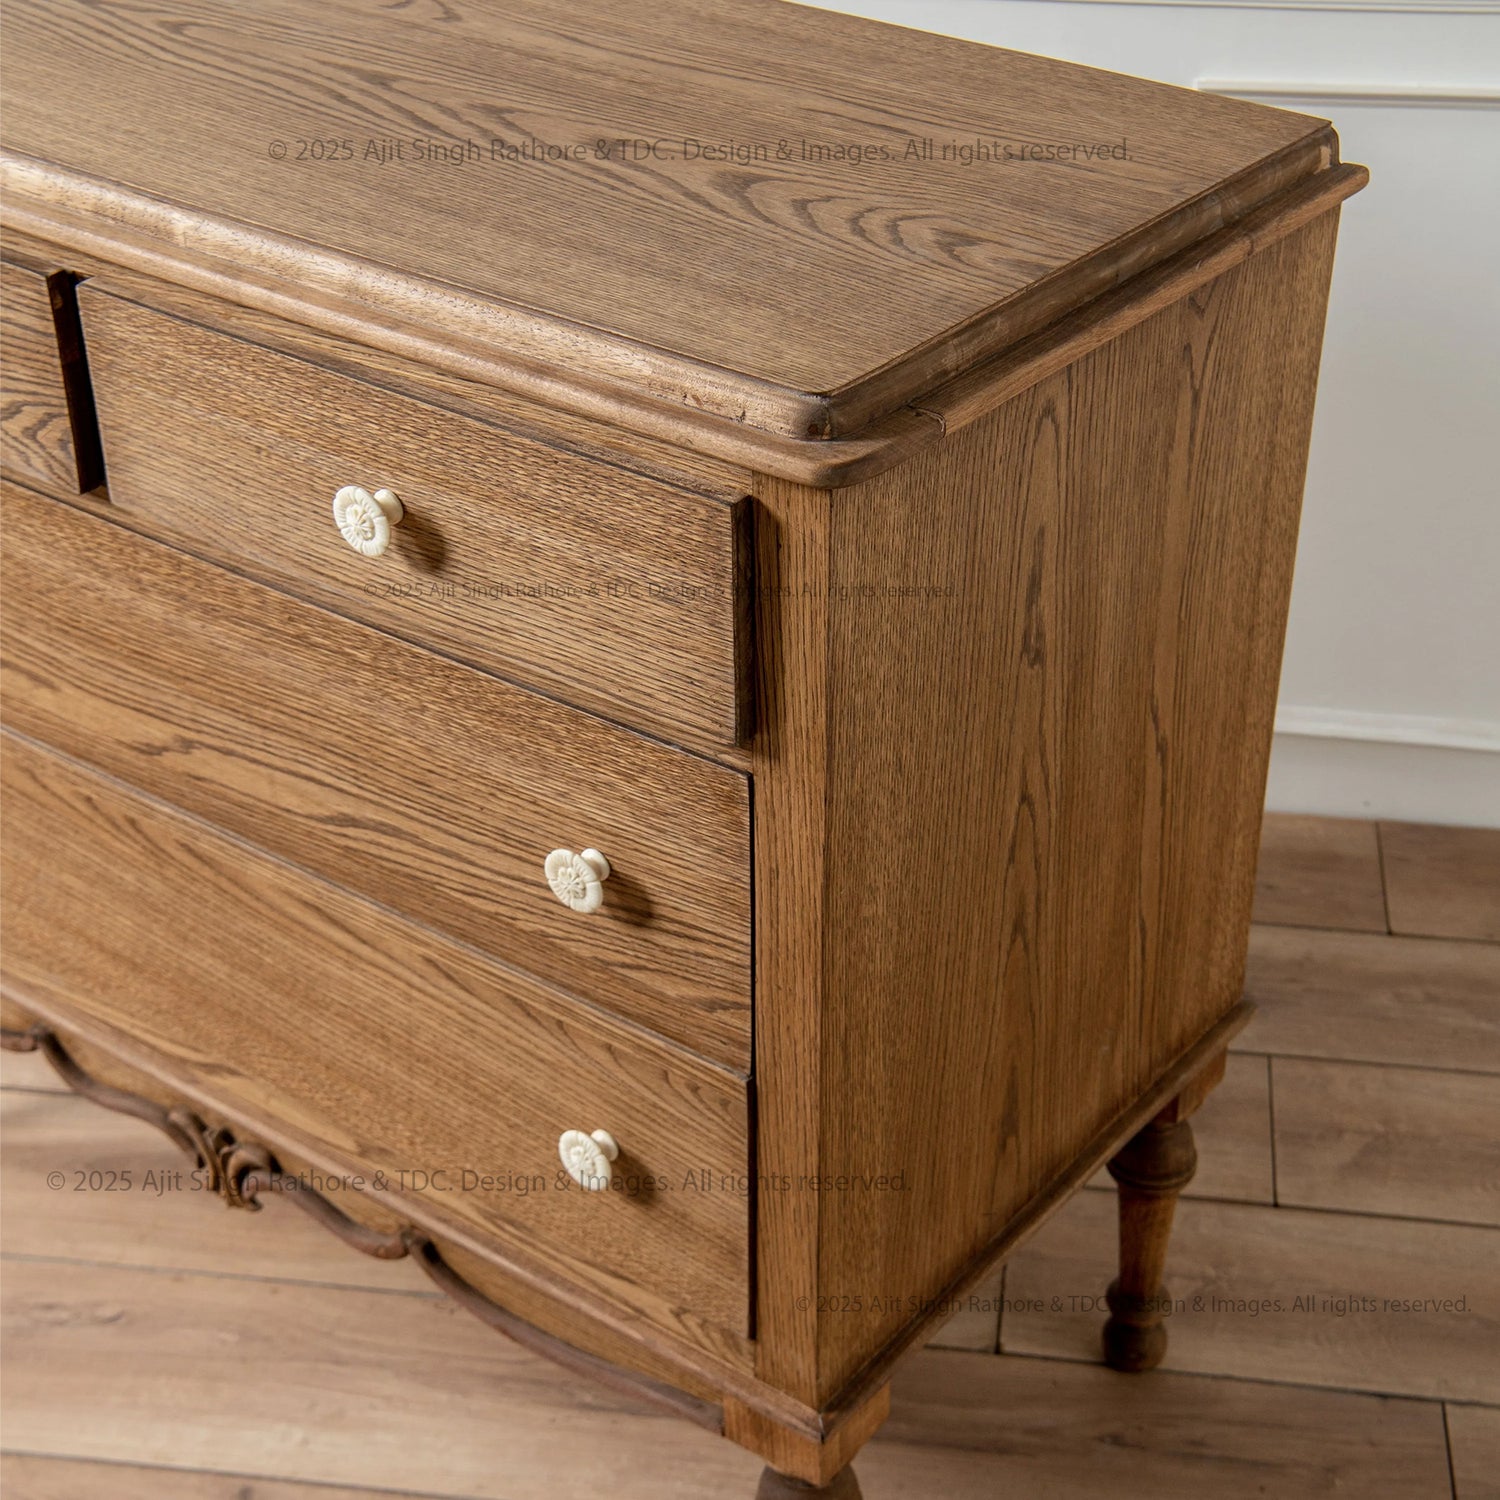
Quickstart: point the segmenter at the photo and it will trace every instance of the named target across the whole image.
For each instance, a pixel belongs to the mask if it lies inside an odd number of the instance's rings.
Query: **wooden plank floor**
[[[1169,1276],[1175,1309],[1167,1369],[1145,1377],[1120,1377],[1098,1366],[1099,1296],[1112,1271],[1113,1207],[1106,1180],[1082,1192],[897,1378],[891,1420],[858,1463],[868,1500],[1127,1497],[1500,1497],[1500,832],[1268,818],[1248,988],[1262,1007],[1200,1119],[1200,1173],[1181,1208]],[[145,1174],[177,1167],[174,1150],[149,1128],[66,1095],[38,1058],[6,1056],[1,1074],[4,1421],[0,1478],[8,1500],[355,1500],[394,1495],[515,1500],[681,1500],[753,1494],[757,1462],[730,1446],[577,1380],[505,1343],[431,1291],[413,1267],[356,1256],[283,1204],[233,1215],[188,1190],[150,1191]],[[117,1193],[54,1188],[48,1174],[129,1169],[134,1187]]]

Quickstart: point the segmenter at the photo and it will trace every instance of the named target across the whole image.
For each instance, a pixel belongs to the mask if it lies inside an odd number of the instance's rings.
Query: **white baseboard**
[[[1299,732],[1275,735],[1266,798],[1268,810],[1500,828],[1500,756],[1493,747],[1477,749],[1413,742],[1392,742],[1390,738],[1335,736]]]
[[[1281,704],[1276,713],[1275,728],[1278,735],[1347,740],[1500,753],[1500,721],[1446,718]]]

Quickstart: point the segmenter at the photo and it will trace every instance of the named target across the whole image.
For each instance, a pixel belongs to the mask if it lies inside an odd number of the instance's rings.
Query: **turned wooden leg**
[[[861,1500],[861,1491],[852,1466],[845,1466],[827,1485],[817,1486],[785,1475],[769,1466],[763,1471],[755,1500]]]
[[[1138,1372],[1156,1367],[1165,1355],[1167,1340],[1163,1309],[1166,1302],[1163,1272],[1177,1198],[1194,1175],[1197,1157],[1189,1119],[1223,1077],[1228,1054],[1220,1052],[1189,1079],[1179,1094],[1121,1149],[1107,1166],[1118,1185],[1119,1231],[1119,1276],[1106,1293],[1111,1314],[1103,1333],[1105,1363],[1122,1372]]]

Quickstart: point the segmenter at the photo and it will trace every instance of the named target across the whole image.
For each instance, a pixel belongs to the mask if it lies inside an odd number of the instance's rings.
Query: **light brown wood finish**
[[[1105,1362],[1121,1372],[1136,1373],[1157,1367],[1166,1352],[1167,1340],[1162,1303],[1167,1299],[1163,1278],[1177,1198],[1192,1177],[1197,1162],[1191,1126],[1186,1118],[1157,1118],[1140,1131],[1111,1161],[1108,1168],[1118,1185],[1118,1214],[1119,1272],[1106,1291],[1110,1315],[1102,1332]]]
[[[106,1494],[110,1500],[391,1500],[402,1495],[414,1500],[434,1500],[415,1492],[304,1485],[223,1473],[178,1470],[151,1466],[80,1461],[19,1454],[0,1454],[0,1482],[12,1500],[92,1500]]]
[[[681,1335],[710,1342],[713,1324],[735,1334],[747,1329],[749,1226],[745,1194],[694,1190],[688,1174],[737,1177],[749,1162],[745,1092],[731,1076],[427,933],[10,736],[6,736],[5,985],[51,1021],[87,1020],[127,1045],[132,1041],[215,1102],[333,1159],[435,1229],[482,1231],[500,1250],[511,1241]],[[561,1131],[605,1127],[621,1142],[620,1191],[585,1194],[564,1178],[556,1154]],[[463,1171],[490,1174],[490,1183],[465,1181]]]
[[[967,1500],[1041,1496],[1063,1500],[1094,1500],[1107,1495],[1142,1500],[1201,1500],[1204,1495],[1284,1500],[1342,1493],[1448,1500],[1448,1482],[1439,1411],[1432,1403],[1357,1396],[1230,1379],[1192,1379],[1160,1371],[1145,1380],[1124,1379],[1108,1369],[1050,1361],[932,1354],[916,1358],[895,1382],[893,1418],[872,1448],[867,1465],[871,1496],[895,1445],[924,1444],[925,1465],[914,1462],[896,1472],[890,1496],[960,1494]],[[947,1442],[994,1459],[966,1488],[949,1487],[939,1444]]]
[[[1446,1416],[1458,1496],[1486,1496],[1500,1430],[1493,1409],[1277,1386],[1277,1368],[1262,1356],[1278,1329],[1247,1311],[1206,1347],[1212,1373],[1191,1377],[1160,1372],[1138,1384],[1087,1364],[917,1356],[895,1379],[895,1411],[858,1463],[868,1497],[939,1493],[971,1500],[1044,1487],[1068,1500],[1090,1500],[1104,1491],[1130,1496],[1322,1496],[1331,1491],[1451,1500],[1441,1429]],[[130,1167],[129,1140],[138,1140],[137,1168],[166,1165],[169,1149],[155,1133],[74,1099],[40,1092],[60,1085],[38,1056],[0,1054],[0,1082],[23,1092],[2,1100],[6,1249],[22,1254],[137,1263],[158,1273],[184,1266],[211,1271],[222,1225],[223,1270],[243,1275],[319,1279],[310,1258],[324,1244],[328,1270],[318,1369],[323,1398],[311,1415],[288,1410],[282,1430],[308,1437],[279,1447],[273,1464],[249,1428],[238,1446],[244,1396],[232,1383],[208,1384],[187,1414],[143,1370],[124,1284],[112,1303],[121,1321],[99,1323],[102,1392],[116,1366],[149,1387],[123,1440],[151,1434],[157,1460],[176,1454],[179,1423],[211,1424],[225,1441],[213,1464],[296,1473],[303,1454],[320,1451],[320,1430],[346,1381],[359,1389],[347,1420],[384,1430],[404,1422],[407,1489],[444,1476],[455,1493],[478,1495],[528,1482],[513,1450],[497,1461],[492,1443],[506,1444],[509,1387],[498,1372],[489,1377],[495,1408],[478,1426],[466,1423],[466,1408],[424,1407],[419,1376],[390,1408],[364,1386],[374,1346],[347,1347],[358,1313],[339,1304],[337,1272],[403,1271],[352,1255],[320,1233],[304,1245],[298,1229],[313,1232],[289,1206],[274,1202],[248,1228],[195,1202],[140,1193],[51,1193],[44,1173],[58,1167]],[[1352,1266],[1356,1289],[1369,1289],[1389,1246],[1381,1222],[1283,1208],[1263,1215],[1276,1250],[1270,1280],[1299,1285],[1309,1270],[1332,1291]],[[1433,1361],[1448,1345],[1444,1322],[1424,1318],[1412,1339],[1384,1346],[1371,1319],[1351,1314],[1314,1329],[1319,1361],[1294,1361],[1290,1378],[1342,1383],[1345,1370],[1370,1364],[1388,1393],[1428,1382]],[[575,1433],[582,1452],[546,1460],[551,1497],[593,1496],[592,1429],[579,1429],[573,1386],[538,1363],[518,1388],[523,1404],[552,1378],[558,1394],[548,1420]],[[1413,1284],[1450,1277],[1485,1304],[1500,1272],[1440,1234],[1410,1265]],[[637,1474],[676,1490],[655,1449],[657,1422],[617,1422],[606,1437],[628,1495]],[[202,1326],[223,1329],[217,1290],[259,1307],[257,1287],[242,1280],[189,1277],[174,1283]],[[1374,963],[1351,969],[1336,953],[1326,974],[1307,976],[1321,1006],[1353,1017]],[[1268,1060],[1240,1054],[1193,1124],[1203,1158],[1194,1192],[1234,1141],[1210,1142],[1209,1124],[1245,1070]],[[1414,994],[1400,1038],[1417,1057],[1440,1053],[1450,1014]],[[260,1350],[244,1375],[296,1390],[308,1367],[302,1347]],[[226,1500],[222,1476],[143,1470],[119,1477],[120,1494],[158,1474],[164,1496],[182,1482],[195,1500]],[[354,1424],[339,1431],[343,1483],[391,1485],[389,1475],[361,1468],[370,1447]],[[42,1500],[95,1500],[99,1469],[50,1461],[74,1487],[43,1491]],[[79,1422],[74,1390],[57,1385],[60,1415],[49,1430],[85,1435],[99,1430],[99,1413]],[[754,1470],[717,1478],[685,1476],[685,1498],[716,1489],[750,1494]],[[1357,936],[1357,943],[1409,950],[1481,949],[1485,945]],[[71,1265],[56,1262],[48,1294],[56,1320],[75,1283]],[[445,1357],[467,1358],[466,1322],[429,1338]],[[1079,1352],[1093,1358],[1098,1315],[1080,1314]],[[1107,1218],[1098,1244],[1079,1243],[1108,1275]],[[1380,1032],[1387,1003],[1376,985],[1371,1014]],[[1248,1093],[1224,1125],[1250,1123]],[[1342,1021],[1330,1030],[1331,1041],[1357,1039],[1352,1024]],[[193,1355],[214,1362],[217,1344],[200,1340]],[[30,1375],[13,1361],[8,1394]],[[271,1286],[265,1318],[282,1316]],[[1310,969],[1325,950],[1312,946],[1301,963]],[[1373,1258],[1357,1250],[1366,1237],[1377,1242]],[[1311,941],[1336,935],[1305,931],[1289,935]],[[1247,1364],[1262,1380],[1234,1379]],[[1255,1046],[1262,1017],[1243,1034]],[[1231,1247],[1243,1224],[1225,1230]]]
[[[5,1219],[4,1253],[43,1258],[57,1250],[41,1233],[60,1191],[69,1215],[67,1237],[75,1257],[111,1264],[168,1265],[173,1269],[359,1287],[431,1298],[440,1297],[410,1259],[384,1260],[358,1254],[279,1195],[271,1195],[248,1232],[243,1214],[224,1214],[207,1182],[193,1183],[172,1143],[152,1125],[107,1112],[69,1092],[39,1054],[4,1052],[12,1077],[28,1064],[24,1112],[15,1113],[16,1098],[6,1101],[6,1121],[23,1141],[41,1122],[56,1121],[56,1145],[49,1161],[18,1148],[7,1157],[6,1202],[16,1210]],[[709,1351],[695,1350],[644,1325],[638,1312],[603,1318],[592,1290],[572,1299],[559,1295],[552,1261],[510,1253],[504,1266],[442,1233],[434,1241],[445,1262],[479,1292],[555,1339],[703,1399],[718,1401],[725,1387],[755,1392],[749,1377]],[[276,1154],[283,1169],[318,1185],[340,1212],[384,1235],[409,1222],[374,1195],[340,1185],[338,1164],[305,1158],[279,1141]],[[170,1107],[182,1103],[182,1092],[74,1033],[67,1034],[67,1048],[91,1076],[110,1086]],[[77,1178],[77,1171],[124,1171],[135,1165],[129,1191],[93,1191],[110,1179]],[[149,1199],[158,1223],[149,1238],[130,1206]],[[31,1015],[7,1000],[8,1025],[25,1030]],[[87,1112],[96,1131],[90,1139],[73,1116],[57,1113],[70,1108]],[[45,1178],[62,1160],[69,1171],[63,1188],[55,1190]],[[38,1211],[34,1227],[16,1222],[29,1204]],[[214,1123],[239,1124],[210,1109]]]
[[[167,1444],[178,1467],[264,1472],[270,1459],[267,1435],[297,1430],[299,1441],[276,1446],[284,1476],[301,1480],[507,1500],[557,1500],[557,1472],[565,1466],[579,1495],[673,1496],[673,1500],[716,1494],[752,1495],[761,1463],[733,1446],[600,1387],[558,1373],[445,1302],[325,1288],[81,1266],[67,1271],[74,1316],[61,1326],[56,1320],[56,1264],[13,1262],[6,1264],[7,1433],[23,1429],[33,1450],[138,1463],[156,1463]],[[114,1391],[108,1399],[92,1399],[99,1419],[82,1423],[50,1415],[60,1394]],[[651,1461],[622,1465],[620,1445],[632,1433]],[[282,1359],[293,1360],[303,1375],[290,1381],[275,1374]],[[170,1429],[150,1430],[158,1412],[173,1412]]]
[[[584,1392],[562,1374],[515,1351],[438,1303],[195,1276],[172,1278],[114,1268],[7,1265],[9,1415],[38,1447],[144,1466],[170,1451],[177,1463],[362,1489],[483,1500],[687,1500],[753,1493],[758,1464],[732,1447],[609,1397]],[[897,1381],[892,1418],[860,1460],[867,1500],[934,1495],[963,1500],[1045,1491],[1061,1500],[1095,1500],[1101,1493],[1155,1500],[1200,1500],[1206,1492],[1232,1500],[1323,1500],[1331,1492],[1405,1500],[1450,1500],[1441,1408],[1432,1403],[1161,1373],[1137,1382],[1085,1365],[935,1352],[917,1356]],[[240,1491],[213,1488],[217,1476],[148,1469],[161,1487],[142,1491],[145,1500],[244,1499]],[[79,1464],[59,1482],[85,1486],[41,1491],[33,1500],[98,1500],[100,1469]],[[326,1491],[285,1495],[258,1478],[251,1493],[266,1500],[325,1500]],[[108,1469],[121,1500],[136,1500],[137,1469]],[[6,1486],[44,1461],[7,1457],[0,1464]],[[58,1278],[67,1274],[70,1320],[58,1320]],[[1455,1422],[1471,1409],[1448,1408],[1459,1439],[1480,1424]],[[356,1357],[329,1356],[358,1329]],[[298,1436],[270,1449],[266,1431]],[[85,1401],[93,1419],[76,1420]]]
[[[427,28],[357,0],[313,10],[305,0],[274,0],[249,15],[214,0],[196,0],[186,30],[179,12],[50,4],[14,6],[7,66],[28,80],[10,108],[9,186],[17,214],[72,211],[107,219],[155,246],[193,245],[186,263],[236,265],[240,282],[298,283],[306,322],[339,297],[367,303],[372,339],[387,322],[551,368],[577,384],[609,385],[793,437],[850,434],[958,371],[1331,164],[1337,147],[1325,124],[1307,117],[766,0],[696,0],[677,9],[671,29],[598,0],[546,19],[518,4],[454,5]],[[365,145],[413,140],[539,142],[575,152],[569,161],[374,164]],[[113,79],[108,99],[70,109],[68,84],[84,69]],[[169,146],[211,116],[219,128],[192,154]],[[333,149],[299,161],[301,140],[352,142]],[[778,316],[759,316],[759,289],[776,288]],[[963,159],[976,140],[1002,155],[996,163]],[[1004,160],[1039,144],[1054,160]],[[154,122],[149,138],[130,128],[144,113]],[[385,212],[367,212],[376,180]]]
[[[114,293],[260,345],[421,402],[455,411],[484,425],[497,426],[514,435],[657,479],[675,487],[733,503],[748,495],[753,477],[746,468],[516,396],[495,386],[344,339],[316,328],[123,269],[117,264],[0,229],[0,242],[17,255],[54,264],[65,258],[84,278],[103,278]]]
[[[1111,1367],[1126,1373],[1138,1373],[1160,1365],[1166,1347],[1164,1271],[1177,1199],[1196,1173],[1197,1153],[1190,1119],[1225,1075],[1225,1053],[1219,1051],[1178,1094],[1111,1158],[1107,1169],[1117,1185],[1119,1270],[1105,1297],[1111,1313],[1103,1331],[1104,1358]]]
[[[0,1226],[0,1249],[8,1256],[32,1259],[56,1255],[61,1245],[69,1257],[97,1262],[360,1288],[425,1296],[429,1290],[410,1265],[356,1255],[287,1204],[272,1198],[258,1221],[247,1227],[244,1216],[220,1211],[214,1193],[194,1175],[172,1143],[145,1122],[110,1113],[71,1093],[22,1090],[8,1082],[0,1098],[0,1121],[6,1140],[3,1222]],[[37,1080],[57,1079],[37,1058]],[[65,1174],[61,1187],[47,1178],[55,1170]]]
[[[355,890],[571,989],[745,1074],[750,1068],[750,794],[743,775],[619,729],[265,589],[14,487],[5,492],[4,586],[10,607],[0,668],[9,724]],[[567,910],[548,889],[542,863],[556,846],[601,848],[613,865],[603,908],[587,916]]]
[[[747,711],[740,665],[747,515],[744,506],[693,493],[413,401],[244,340],[108,294],[101,281],[84,283],[80,295],[114,504],[122,516],[161,537],[353,616],[579,704],[651,728],[733,745]],[[364,558],[347,547],[332,520],[332,495],[346,483],[395,489],[408,512],[383,558]]]
[[[76,256],[118,523],[190,553],[168,622],[259,664],[222,695],[198,689],[136,582],[75,631],[39,625],[24,653],[31,732],[148,789],[143,794],[27,741],[16,750],[30,849],[95,840],[36,865],[15,998],[223,1122],[315,1167],[525,1150],[539,1116],[594,1099],[648,1114],[646,1153],[757,1169],[729,1204],[656,1189],[628,1246],[533,1195],[509,1217],[415,1190],[396,1206],[501,1278],[496,1302],[539,1301],[591,1351],[672,1365],[786,1481],[853,1487],[846,1463],[881,1418],[893,1363],[1173,1097],[1196,1104],[1237,1027],[1253,863],[1337,205],[1364,182],[1321,121],[762,0],[684,0],[671,25],[594,0],[560,18],[517,0],[463,0],[436,13],[365,0],[269,0],[250,15],[216,0],[162,13],[151,0],[18,2],[4,62],[22,95],[2,173],[14,227]],[[605,947],[549,958],[522,927],[482,924],[505,861],[470,860],[525,817],[519,779],[479,817],[488,683],[473,667],[554,699],[563,742],[577,709],[664,736],[717,792],[753,790],[753,827],[728,814],[730,888],[677,931],[679,952],[634,950],[639,969],[612,995]],[[394,830],[406,851],[372,849],[369,808],[318,790],[298,826],[263,815],[236,779],[247,725],[276,775],[311,762],[326,783],[387,694],[401,705],[380,731],[417,766],[436,755],[448,787]],[[628,145],[527,162],[417,164],[334,147],[308,172],[298,142],[411,133]],[[398,489],[410,516],[384,566],[348,554],[326,515],[331,491],[350,481]],[[209,759],[170,783],[149,724],[206,724]],[[347,652],[382,666],[329,693],[323,608],[356,617]],[[450,746],[419,721],[439,676],[476,694]],[[54,87],[57,48],[113,80],[107,98],[81,111]],[[635,455],[640,434],[754,470],[752,508],[719,466]],[[695,964],[741,1011],[707,1044],[695,1034]],[[628,149],[633,140],[708,139],[728,113],[749,156]],[[654,772],[638,789],[668,830],[642,842],[674,859],[690,833]],[[755,1053],[747,1078],[741,950],[754,889]],[[157,951],[192,873],[205,891],[177,950]],[[485,383],[570,414],[550,420],[472,396]],[[122,641],[142,666],[123,702],[104,688]],[[214,105],[215,134],[187,154],[175,121]],[[430,912],[414,880],[427,868],[463,873]],[[1002,159],[974,162],[943,148],[980,135]],[[212,946],[244,884],[243,932]],[[402,768],[383,758],[375,790],[384,809]],[[111,532],[112,552],[177,556]],[[288,800],[261,767],[262,807]],[[508,756],[524,779],[538,735]]]
[[[1379,832],[1391,932],[1432,937],[1500,942],[1500,829],[1460,828],[1381,822]]]
[[[8,252],[0,260],[0,341],[4,349],[3,392],[0,396],[0,463],[5,473],[60,494],[74,494],[96,488],[103,480],[96,421],[79,329],[73,277],[56,261],[50,262]]]
[[[1182,1189],[1183,1196],[1269,1204],[1275,1201],[1271,1132],[1270,1059],[1254,1053],[1233,1053],[1227,1057],[1224,1077],[1191,1119],[1198,1150],[1198,1167],[1191,1182]],[[1091,1188],[1113,1192],[1116,1184],[1103,1167],[1089,1182]],[[1252,1045],[1243,1040],[1259,1031],[1259,1013],[1235,1040],[1234,1045]]]
[[[1500,1374],[1492,1354],[1500,1335],[1500,1230],[1317,1211],[1183,1199],[1178,1205],[1168,1272],[1174,1307],[1164,1368],[1214,1375],[1500,1405]],[[1111,1274],[1114,1206],[1105,1193],[1081,1193],[1009,1262],[1002,1351],[1097,1362],[1099,1317],[1094,1300]]]
[[[1478,1074],[1280,1057],[1272,1061],[1278,1201],[1290,1205],[1500,1226],[1500,1078]]]
[[[823,1401],[842,1388],[907,1322],[889,1295],[935,1297],[1023,1204],[1068,1167],[1086,1138],[1236,1002],[1334,223],[1331,214],[953,437],[937,454],[830,499],[826,518],[814,493],[768,483],[760,492],[780,538],[761,547],[762,583],[780,574],[778,633],[761,652],[793,686],[768,701],[757,763],[758,881],[772,905],[758,928],[758,1093],[768,1170],[883,1175],[901,1188],[760,1199],[761,1374]]]
[[[1360,820],[1339,820],[1273,813],[1265,817],[1260,844],[1261,875],[1257,882],[1254,912],[1256,922],[1384,933],[1387,929],[1378,840],[1374,823]]]
[[[1278,1054],[1500,1073],[1500,947],[1480,943],[1370,936],[1365,934],[1259,927],[1252,930],[1246,988],[1259,1007],[1256,1020],[1239,1045]]]
[[[1500,1410],[1449,1404],[1445,1410],[1452,1460],[1454,1500],[1500,1500]]]
[[[987,1275],[957,1302],[944,1323],[927,1341],[925,1347],[992,1353],[997,1349],[1001,1306],[1004,1294],[1004,1268],[1002,1264]]]
[[[837,1424],[813,1434],[793,1432],[771,1418],[731,1398],[724,1403],[724,1436],[768,1459],[758,1495],[758,1500],[777,1500],[801,1486],[828,1500],[859,1500],[859,1491],[849,1462],[890,1415],[890,1386],[881,1383],[852,1408],[840,1414]]]

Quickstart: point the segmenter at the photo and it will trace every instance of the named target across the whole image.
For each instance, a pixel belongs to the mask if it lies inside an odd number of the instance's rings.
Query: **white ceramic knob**
[[[609,1187],[611,1179],[610,1165],[619,1157],[619,1147],[611,1135],[602,1129],[588,1134],[578,1130],[567,1130],[560,1135],[558,1149],[562,1163],[574,1181],[587,1191],[602,1191]]]
[[[357,485],[349,485],[338,490],[333,500],[333,514],[340,533],[353,550],[367,557],[377,557],[385,553],[390,544],[392,528],[400,523],[404,516],[404,509],[398,496],[389,489],[382,488],[372,493]]]
[[[550,852],[545,861],[544,870],[549,886],[557,899],[575,912],[586,914],[597,911],[603,902],[603,882],[609,878],[611,872],[608,860],[596,849],[588,848],[579,853],[560,848]]]

